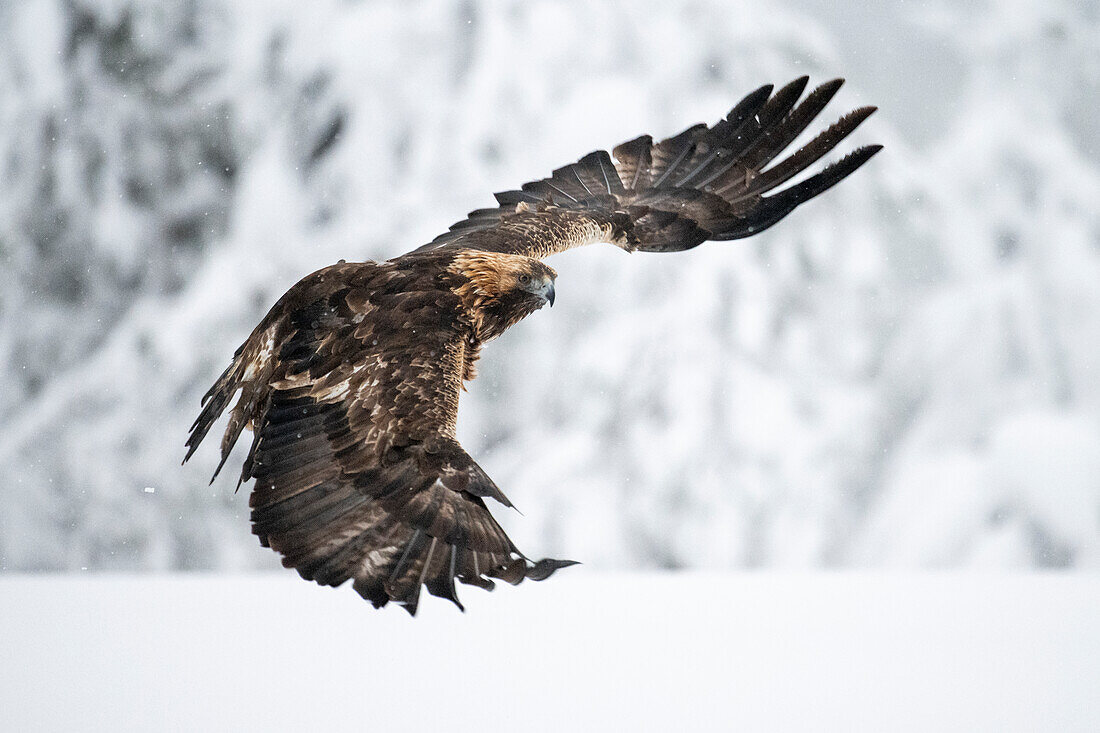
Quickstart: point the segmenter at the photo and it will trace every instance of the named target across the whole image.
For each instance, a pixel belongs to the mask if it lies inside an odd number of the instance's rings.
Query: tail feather
[[[433,595],[448,599],[464,611],[456,590],[455,580],[490,590],[494,587],[491,578],[499,579],[515,585],[526,579],[541,581],[551,576],[556,570],[575,564],[571,561],[545,559],[532,563],[512,546],[501,552],[478,551],[452,542],[417,527],[408,527],[399,552],[390,552],[388,561],[375,568],[368,563],[360,566],[359,573],[340,573],[324,580],[340,580],[355,576],[355,590],[379,607],[391,600],[401,605],[413,616],[417,611],[421,587],[425,587]],[[358,540],[353,540],[339,551],[345,558],[354,555],[351,545],[362,549]]]

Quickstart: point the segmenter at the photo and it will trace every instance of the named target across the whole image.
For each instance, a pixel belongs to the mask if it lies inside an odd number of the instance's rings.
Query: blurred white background
[[[497,511],[516,543],[532,556],[572,557],[596,569],[785,567],[981,568],[1100,567],[1100,59],[1100,2],[905,2],[790,0],[599,3],[180,0],[11,0],[0,4],[0,568],[7,571],[102,569],[246,569],[278,566],[249,533],[246,491],[233,492],[240,453],[212,487],[213,442],[182,469],[183,441],[203,393],[262,314],[298,277],[338,259],[387,259],[422,244],[500,191],[644,132],[664,137],[698,121],[712,122],[758,85],[810,74],[812,84],[843,75],[849,81],[812,132],[859,104],[881,107],[846,146],[882,142],[887,149],[858,173],[759,237],[673,255],[627,255],[609,246],[557,256],[558,302],[489,346],[460,413],[460,439],[526,515]]]

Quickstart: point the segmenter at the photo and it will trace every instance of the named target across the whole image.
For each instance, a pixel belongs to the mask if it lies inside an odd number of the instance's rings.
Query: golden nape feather
[[[253,532],[305,578],[332,587],[348,582],[377,608],[393,601],[415,615],[422,587],[459,605],[454,581],[492,589],[494,578],[513,583],[544,579],[573,561],[549,559],[531,561],[517,549],[490,513],[486,498],[510,508],[511,502],[454,438],[462,381],[473,378],[482,345],[536,310],[553,303],[555,272],[540,259],[581,245],[605,241],[628,251],[669,252],[686,250],[708,240],[738,239],[761,232],[864,165],[882,146],[862,146],[793,186],[778,188],[827,154],[875,110],[858,108],[780,161],[775,160],[824,108],[843,82],[829,81],[803,97],[805,76],[776,91],[766,85],[746,97],[715,126],[696,125],[658,143],[644,135],[607,152],[598,150],[538,181],[496,195],[498,207],[476,210],[430,244],[386,262],[341,263],[313,273],[292,287],[261,321],[208,392],[186,443],[188,460],[235,396],[215,477],[246,426],[254,431],[239,481],[255,480],[250,497]]]

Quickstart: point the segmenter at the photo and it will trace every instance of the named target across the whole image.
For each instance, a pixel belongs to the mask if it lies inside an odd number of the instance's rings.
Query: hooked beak
[[[553,281],[549,281],[546,286],[543,294],[545,298],[551,307],[553,306],[555,299],[555,289]]]

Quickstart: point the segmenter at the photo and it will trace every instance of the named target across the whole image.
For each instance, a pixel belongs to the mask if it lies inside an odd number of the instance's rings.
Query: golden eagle
[[[803,76],[775,92],[770,84],[750,93],[714,126],[698,124],[657,143],[647,134],[607,151],[596,151],[542,179],[496,195],[497,207],[477,210],[429,244],[386,262],[339,263],[306,276],[281,297],[235,354],[231,364],[208,391],[187,441],[186,462],[239,390],[221,445],[221,468],[246,425],[254,435],[239,481],[256,480],[250,499],[252,531],[304,578],[335,587],[351,579],[354,589],[378,608],[393,600],[415,615],[422,586],[460,606],[454,580],[491,589],[495,580],[543,580],[572,561],[545,559],[533,562],[520,552],[487,510],[486,497],[511,507],[506,495],[455,440],[460,390],[472,378],[482,345],[554,299],[555,272],[540,259],[580,245],[606,241],[627,251],[668,252],[687,250],[707,240],[733,240],[761,232],[856,170],[882,147],[861,147],[801,182],[766,196],[829,152],[875,110],[872,106],[853,110],[787,158],[771,163],[810,123],[840,88],[842,80],[827,82],[800,100],[808,80]]]

